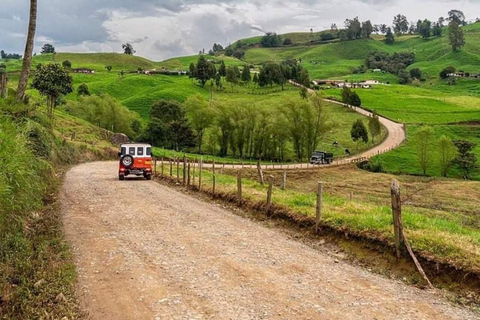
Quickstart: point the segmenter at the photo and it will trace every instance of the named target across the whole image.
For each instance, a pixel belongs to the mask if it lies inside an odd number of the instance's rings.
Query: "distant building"
[[[72,72],[76,73],[91,74],[95,74],[95,70],[86,68],[77,68],[72,70],[74,71]]]

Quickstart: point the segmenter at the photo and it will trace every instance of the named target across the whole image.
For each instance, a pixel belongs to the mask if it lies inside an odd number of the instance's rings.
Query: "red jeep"
[[[146,180],[151,180],[152,174],[152,149],[151,145],[147,144],[124,144],[121,146],[121,150],[118,154],[120,159],[119,164],[119,180],[125,180],[125,176],[132,175],[141,176],[143,175]]]

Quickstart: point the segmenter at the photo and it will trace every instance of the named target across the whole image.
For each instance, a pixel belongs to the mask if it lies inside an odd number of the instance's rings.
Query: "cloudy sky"
[[[391,24],[394,14],[402,13],[411,21],[426,18],[434,20],[441,16],[446,16],[449,9],[458,9],[464,11],[468,20],[474,19],[480,16],[480,0],[312,0],[225,0],[221,1],[207,0],[39,0],[38,24],[36,42],[36,52],[45,43],[53,43],[58,51],[81,52],[121,52],[121,43],[131,42],[139,55],[155,60],[162,60],[170,57],[193,54],[204,48],[208,50],[215,42],[227,45],[240,38],[262,34],[259,30],[273,31],[280,33],[295,31],[308,31],[311,25],[316,31],[330,27],[331,22],[341,26],[346,18],[358,16],[362,21],[370,19],[374,24],[381,23]],[[0,48],[8,52],[23,52],[25,37],[28,22],[29,0],[1,0],[0,11]]]

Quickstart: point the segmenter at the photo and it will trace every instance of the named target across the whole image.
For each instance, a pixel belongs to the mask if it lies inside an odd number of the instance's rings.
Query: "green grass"
[[[469,271],[480,272],[480,255],[478,254],[480,245],[480,229],[465,225],[464,216],[453,212],[404,205],[403,210],[404,230],[414,250],[422,256],[432,258],[437,261],[444,262]],[[363,201],[350,200],[346,198],[325,192],[323,198],[323,204],[322,219],[323,223],[335,229],[378,239],[389,244],[393,243],[393,232],[391,207]],[[300,191],[289,188],[284,191],[277,187],[281,183],[276,179],[273,194],[273,203],[287,208],[300,215],[315,217],[315,210],[316,196],[315,192]],[[242,184],[242,194],[245,199],[252,201],[266,201],[267,186],[263,186],[251,179],[244,178]],[[216,178],[216,191],[235,196],[237,181],[234,175],[220,174],[217,169]],[[213,177],[210,169],[203,171],[202,189],[208,191],[212,190]],[[164,173],[169,176],[169,167],[165,164]],[[197,169],[195,175],[197,185],[199,173]],[[179,175],[181,181],[183,172],[180,167]],[[173,175],[174,179],[177,174],[174,166]],[[162,171],[158,167],[157,172]]]
[[[439,89],[435,90],[419,87],[399,85],[390,85],[388,86],[380,85],[370,89],[360,89],[356,90],[362,100],[362,104],[371,109],[375,109],[381,114],[396,121],[403,122],[409,124],[442,124],[462,122],[476,120],[480,120],[480,97],[469,96],[462,93],[457,93],[443,92]],[[340,89],[331,89],[325,91],[327,96],[340,97]]]
[[[46,316],[53,318],[76,318],[80,316],[74,292],[76,273],[70,247],[66,244],[63,236],[60,209],[56,201],[57,192],[60,185],[60,177],[65,166],[89,160],[107,158],[112,154],[111,145],[101,137],[101,130],[90,124],[56,111],[55,129],[52,130],[50,122],[45,115],[45,108],[36,105],[26,106],[0,99],[0,164],[0,276],[1,316],[6,319],[39,319]],[[77,134],[75,141],[69,141],[71,131]],[[56,298],[61,292],[67,298],[63,301]]]
[[[414,136],[420,126],[415,125],[407,127],[408,134],[408,138],[406,143],[397,149],[385,154],[375,157],[382,163],[384,171],[392,173],[405,174],[422,175],[423,172],[417,159],[416,146]],[[453,140],[459,139],[466,140],[476,143],[477,145],[473,151],[480,160],[480,125],[435,125],[434,128],[436,136],[436,140],[431,142],[435,145],[440,137],[444,135]],[[427,175],[432,176],[441,176],[438,151],[436,146],[430,156],[431,160],[427,170]],[[462,174],[453,165],[449,172],[449,176],[458,178],[462,178]],[[478,168],[473,171],[471,178],[475,180],[480,180],[480,169]]]

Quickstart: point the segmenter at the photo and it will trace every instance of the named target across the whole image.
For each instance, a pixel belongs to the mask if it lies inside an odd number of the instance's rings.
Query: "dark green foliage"
[[[420,80],[422,77],[422,73],[420,69],[418,68],[414,68],[410,70],[410,74],[411,78],[414,78]]]
[[[283,42],[283,45],[287,45],[285,46],[291,45],[293,44],[292,40],[289,38],[285,38]]]
[[[108,65],[104,67],[106,68],[108,72],[112,72],[110,71],[114,68],[112,66]]]
[[[260,43],[262,47],[277,47],[281,45],[282,43],[281,37],[276,34],[277,33],[271,32],[267,32],[262,38]]]
[[[351,19],[346,19],[345,24],[346,36],[349,40],[358,39],[362,37],[362,26],[357,16],[354,19],[350,20]]]
[[[371,69],[380,69],[388,72],[394,74],[398,74],[399,70],[406,69],[410,65],[414,63],[415,59],[415,53],[411,52],[403,52],[397,53],[397,52],[392,55],[384,52],[372,52],[367,56],[366,61],[366,66]]]
[[[345,86],[342,89],[341,94],[342,98],[342,102],[348,104],[350,103],[350,98],[352,94],[352,91],[349,87]]]
[[[65,68],[70,69],[72,67],[72,63],[68,60],[66,60],[62,62],[62,66]]]
[[[477,156],[471,151],[475,148],[476,144],[472,142],[463,140],[455,140],[453,142],[458,151],[458,155],[454,162],[462,173],[465,179],[469,179],[472,171],[478,166],[476,164],[477,160]]]
[[[170,100],[159,100],[150,108],[150,120],[145,131],[143,139],[157,146],[168,146],[176,151],[195,146],[195,137],[188,122],[184,108],[178,102]]]
[[[361,100],[359,96],[356,92],[352,92],[349,97],[349,104],[356,107],[360,107],[362,103]]]
[[[252,80],[251,79],[250,69],[248,65],[245,65],[242,70],[241,79],[244,83],[248,83]]]
[[[127,43],[122,45],[122,49],[124,50],[124,54],[128,55],[132,55],[136,52],[133,47],[130,43]]]
[[[189,66],[189,78],[196,78],[197,70],[195,65],[192,61]]]
[[[53,109],[55,108],[57,99],[61,96],[73,92],[73,82],[72,78],[65,69],[58,64],[46,64],[48,65],[43,65],[35,72],[35,76],[32,85],[33,88],[37,90],[43,95],[48,97],[47,101],[47,105],[49,109],[49,114],[53,119]]]
[[[374,141],[376,136],[380,135],[381,131],[381,125],[378,114],[374,111],[372,115],[372,117],[370,117],[368,125],[369,127],[370,133],[372,137],[372,142]]]
[[[456,22],[453,21],[449,23],[449,40],[453,51],[457,51],[465,45],[465,39],[463,31],[460,27]]]
[[[132,138],[136,138],[138,132],[134,131],[132,127],[132,123],[140,119],[139,115],[131,111],[116,100],[110,96],[106,95],[100,96],[83,96],[77,101],[68,101],[64,108],[68,113],[85,120],[104,129],[117,133],[123,133]]]
[[[41,54],[54,54],[55,52],[55,47],[53,45],[49,44],[44,44],[44,45],[41,49]]]
[[[433,26],[432,31],[433,35],[437,37],[441,37],[442,35],[443,29],[442,31],[442,26],[438,23],[434,23]]]
[[[385,43],[389,45],[393,44],[395,41],[394,35],[391,29],[392,28],[388,28],[385,35]]]
[[[204,87],[207,81],[215,77],[216,71],[215,65],[211,62],[206,60],[205,56],[201,55],[200,54],[198,61],[196,65],[196,76],[195,74],[196,79],[200,82],[201,86]]]
[[[458,25],[461,26],[466,24],[465,17],[464,13],[462,11],[458,10],[452,10],[448,12],[448,20],[451,22],[453,22]]]
[[[90,96],[91,94],[89,90],[88,85],[84,83],[78,86],[77,93],[79,96]]]
[[[402,69],[398,71],[399,84],[409,84],[411,82],[411,78],[409,72],[408,73],[406,69]]]
[[[357,147],[358,149],[358,144],[363,141],[366,144],[369,140],[368,136],[368,132],[362,120],[358,119],[357,121],[353,123],[351,131],[351,137],[354,142],[357,142]]]
[[[452,66],[448,66],[440,72],[440,76],[442,79],[446,79],[450,73],[451,74],[452,74],[456,72],[456,68]]]
[[[231,85],[232,90],[233,92],[233,87],[238,83],[239,79],[237,75],[237,72],[235,72],[235,68],[231,66],[229,66],[226,70],[226,81],[230,83]]]
[[[432,22],[427,19],[426,19],[422,21],[420,19],[417,23],[417,32],[423,37],[421,38],[428,39],[431,35],[431,31]]]
[[[226,66],[224,60],[222,60],[220,65],[219,72],[219,73],[221,77],[225,77],[226,75]]]
[[[324,41],[328,41],[332,40],[336,38],[334,34],[329,32],[325,32],[327,33],[322,33],[320,37],[321,40]]]
[[[22,58],[22,55],[18,54],[14,54],[5,53],[4,50],[1,50],[0,53],[0,58],[3,59],[10,59],[17,60]]]
[[[407,18],[403,15],[399,14],[394,17],[393,23],[395,34],[399,35],[402,34],[407,33],[409,29],[409,24]]]

